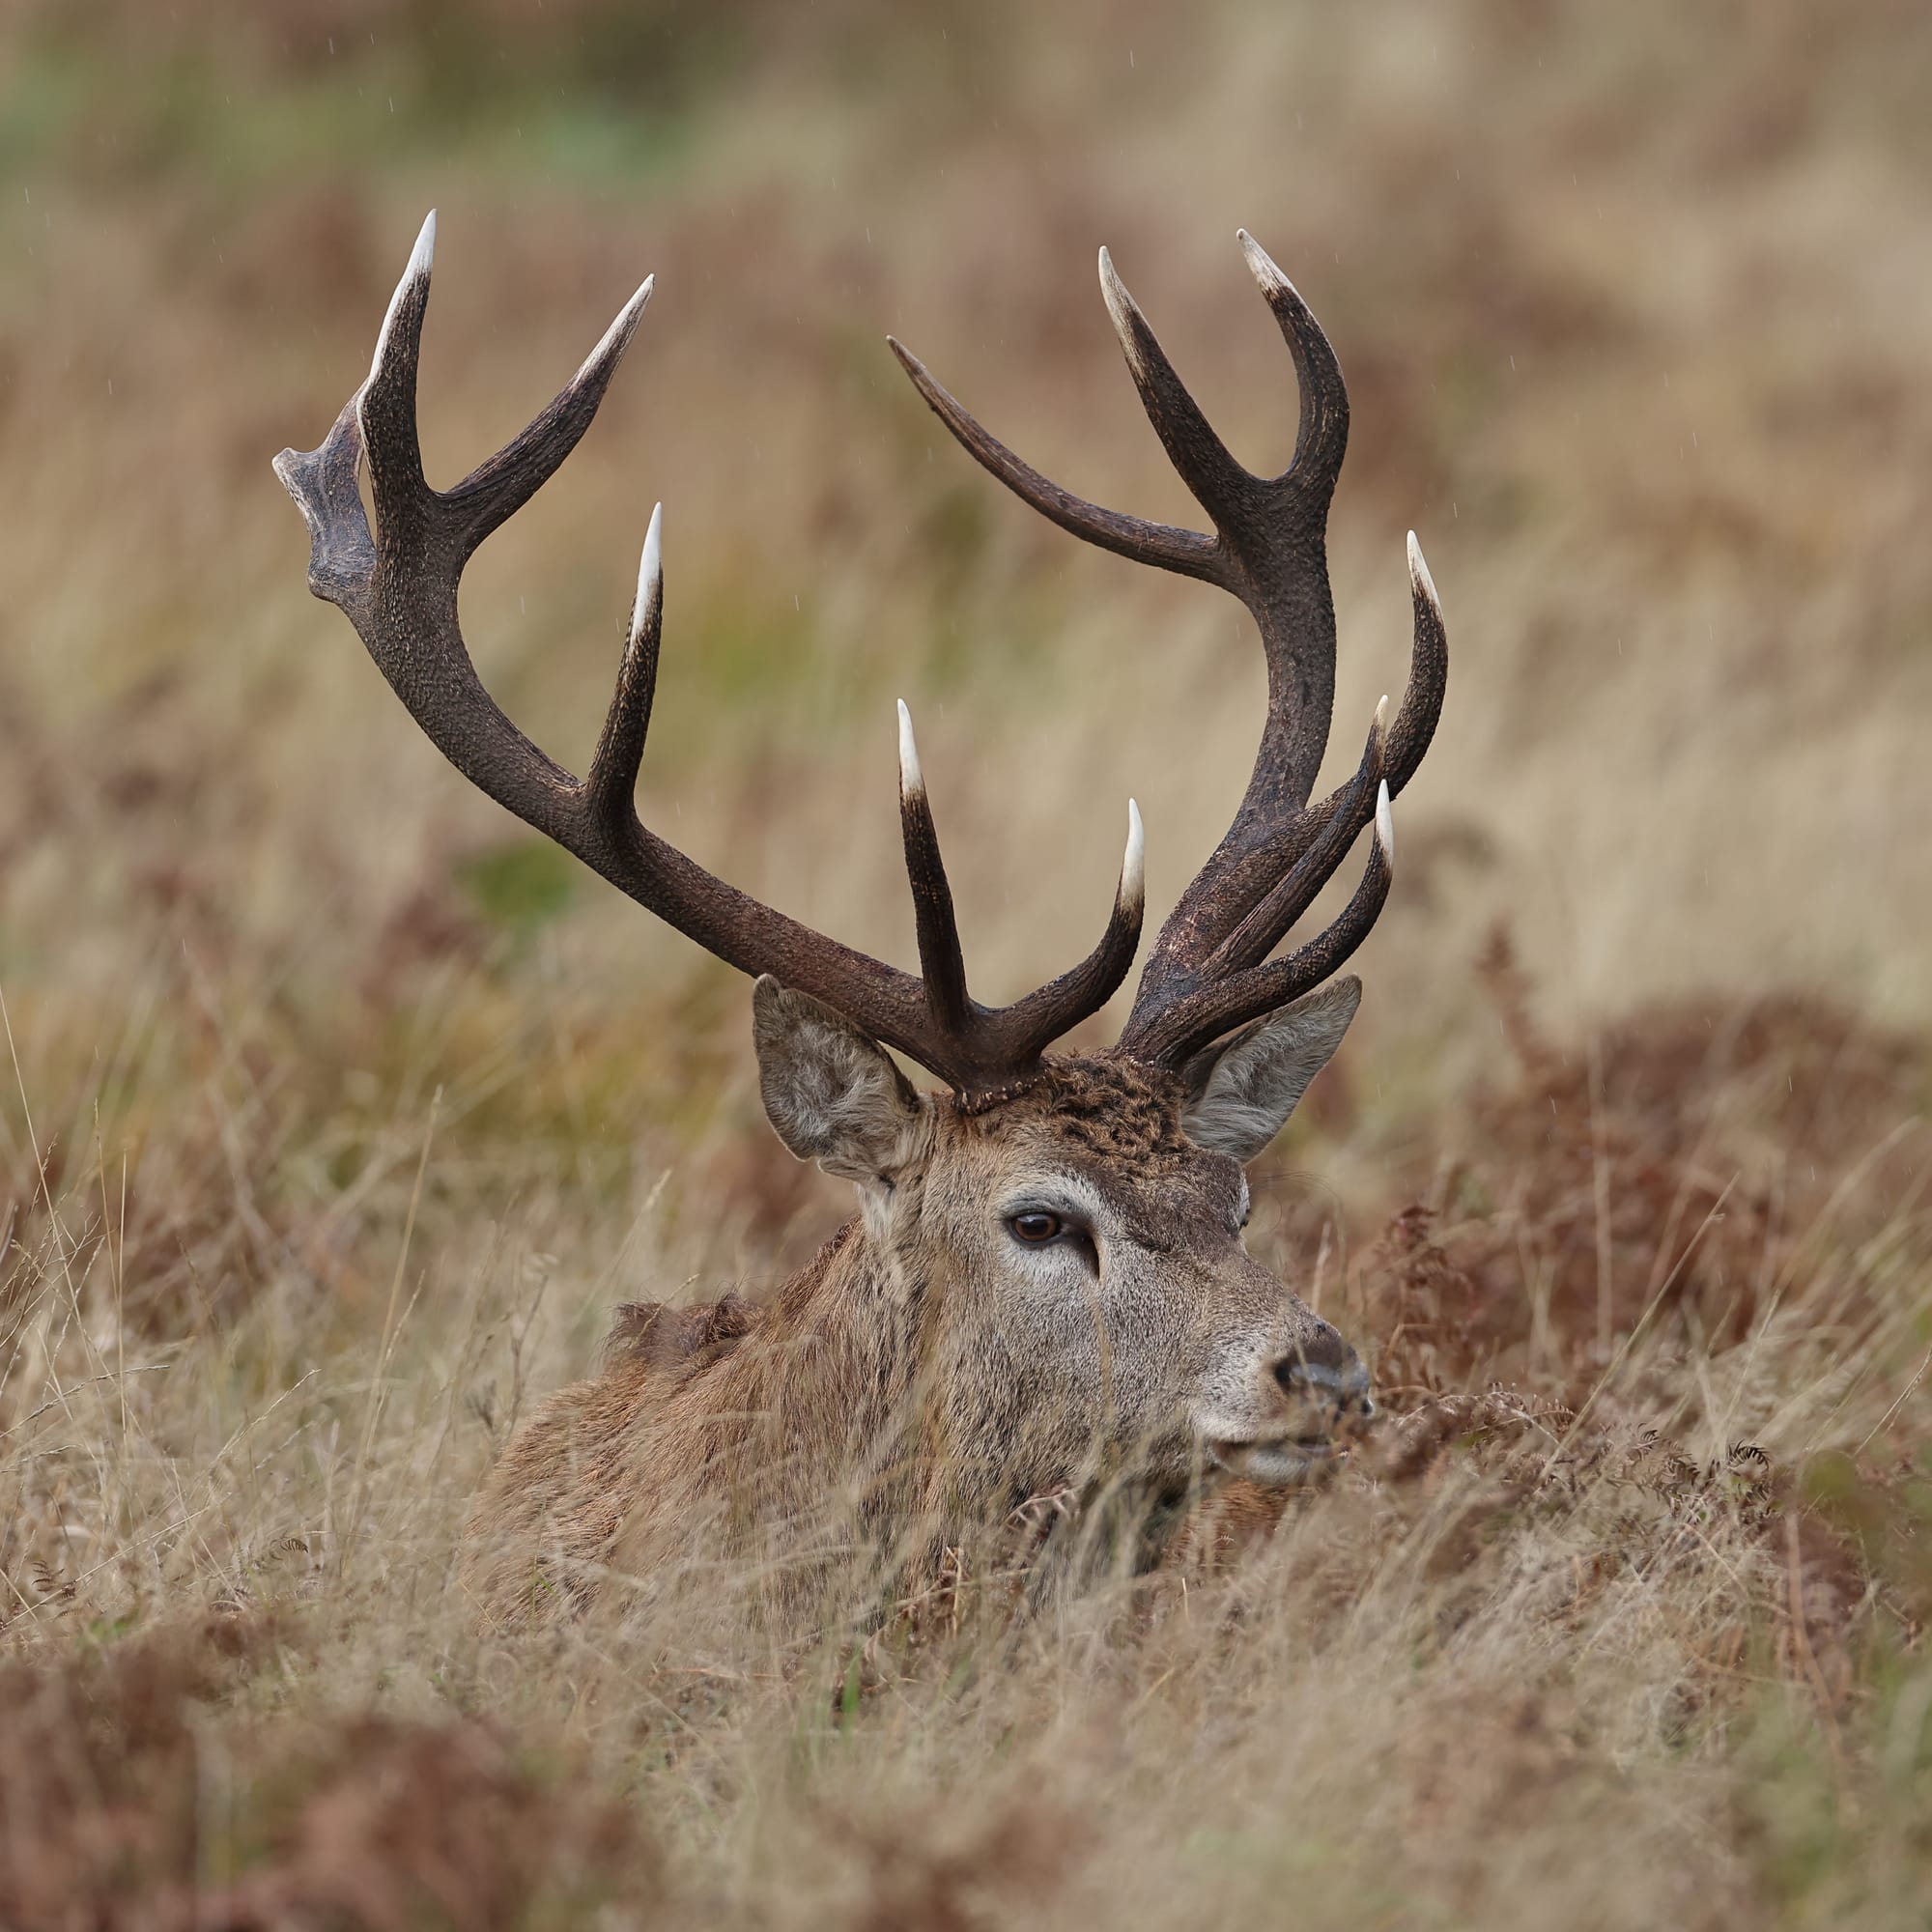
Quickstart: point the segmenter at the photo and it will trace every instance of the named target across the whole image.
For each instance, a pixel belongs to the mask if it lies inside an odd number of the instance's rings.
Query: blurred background
[[[47,1665],[0,1685],[43,1728],[0,1761],[0,1918],[71,1924],[80,1872],[144,1902],[147,1867],[99,1854],[138,1812],[170,1885],[306,1838],[280,1713],[320,1751],[317,1888],[429,1844],[429,1885],[469,1873],[489,1926],[569,1833],[529,1797],[559,1736],[669,1849],[692,1924],[1231,1922],[1293,1891],[1315,1924],[1922,1924],[1931,1784],[1932,1450],[1925,1437],[1932,936],[1932,11],[1898,0],[1453,0],[937,5],[935,0],[9,0],[0,9],[0,1637]],[[1394,895],[1361,954],[1362,1015],[1260,1177],[1254,1248],[1349,1329],[1377,1368],[1393,1459],[1307,1502],[1260,1620],[1160,1626],[1130,1646],[1036,1625],[1028,1667],[894,1691],[849,1754],[811,1678],[720,1679],[683,1632],[598,1705],[583,1656],[491,1644],[448,1577],[480,1472],[538,1397],[589,1366],[612,1303],[780,1280],[848,1211],[845,1194],[775,1146],[756,1101],[746,984],[506,817],[441,762],[306,577],[308,540],[270,459],[317,442],[360,379],[419,223],[440,220],[419,408],[429,478],[452,483],[541,409],[647,271],[657,292],[591,434],[466,575],[464,623],[491,691],[554,756],[581,771],[605,715],[651,504],[666,502],[667,642],[639,809],[693,857],[804,921],[903,965],[916,956],[896,829],[894,698],[911,702],[980,998],[1004,1003],[1085,953],[1106,916],[1130,793],[1147,815],[1151,923],[1213,846],[1246,781],[1264,707],[1259,644],[1232,600],[1081,547],[1011,499],[944,436],[885,348],[893,331],[994,432],[1067,488],[1142,516],[1199,521],[1140,412],[1094,282],[1102,243],[1237,457],[1274,470],[1293,444],[1293,372],[1234,240],[1247,226],[1312,302],[1348,374],[1353,434],[1329,528],[1341,640],[1332,779],[1408,662],[1406,530],[1419,533],[1450,627],[1450,696],[1432,753],[1401,799]],[[1040,1833],[1105,1849],[1064,1910],[1028,1874]],[[220,1669],[105,1640],[213,1614]],[[211,1813],[204,1708],[219,1687],[240,1811]],[[981,1865],[1026,1894],[940,1915]],[[514,1776],[468,1722],[527,1724]],[[421,1801],[394,1832],[372,1762]],[[393,1871],[357,1923],[395,1924]],[[1283,1752],[1330,1726],[1350,1753]]]

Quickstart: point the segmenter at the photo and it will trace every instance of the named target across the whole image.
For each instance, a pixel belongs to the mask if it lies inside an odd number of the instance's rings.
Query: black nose
[[[1294,1399],[1332,1407],[1337,1414],[1368,1419],[1375,1413],[1368,1374],[1356,1353],[1336,1330],[1323,1323],[1320,1331],[1280,1356],[1272,1371],[1283,1391]]]

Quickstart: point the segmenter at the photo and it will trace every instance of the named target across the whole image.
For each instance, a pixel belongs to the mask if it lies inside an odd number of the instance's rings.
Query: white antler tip
[[[1391,802],[1387,783],[1384,780],[1378,786],[1376,809],[1376,835],[1386,862],[1393,867],[1395,853],[1395,844]]]
[[[653,508],[642,549],[630,630],[633,642],[639,636],[652,611],[662,598],[662,502]]]
[[[910,712],[904,700],[900,699],[897,703],[899,746],[900,781],[902,795],[922,794],[924,789]]]
[[[653,291],[655,275],[648,276],[623,306],[581,366],[572,384],[581,383],[588,373],[614,355],[621,355]]]
[[[408,263],[387,306],[370,367],[369,383],[373,384],[381,373],[390,339],[406,298],[421,284],[426,285],[432,272],[438,213],[432,209],[424,220]]]
[[[1374,726],[1378,737],[1385,734],[1386,727],[1387,710],[1390,701],[1388,694],[1383,694],[1379,699],[1376,708],[1374,719]]]
[[[1146,365],[1136,339],[1136,326],[1141,320],[1137,307],[1114,267],[1109,251],[1103,246],[1099,252],[1099,273],[1103,297],[1125,357],[1137,377],[1144,373]]]
[[[433,267],[438,216],[436,209],[431,209],[420,229],[406,273],[405,280],[429,275]]]
[[[1439,611],[1439,600],[1433,580],[1415,534],[1412,530],[1407,533],[1406,546],[1407,559],[1412,584],[1430,603]]]
[[[1137,906],[1145,901],[1145,837],[1143,821],[1136,801],[1130,798],[1127,805],[1128,828],[1122,876],[1120,896],[1123,904]]]
[[[1289,279],[1267,253],[1244,228],[1237,231],[1237,238],[1250,270],[1264,294],[1291,287]]]

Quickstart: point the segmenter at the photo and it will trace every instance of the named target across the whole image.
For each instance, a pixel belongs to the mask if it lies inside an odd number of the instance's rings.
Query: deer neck
[[[857,1218],[839,1231],[809,1266],[779,1291],[762,1367],[771,1383],[766,1412],[779,1419],[790,1453],[875,1456],[884,1448],[883,1437],[902,1432],[923,1392],[923,1365],[930,1359],[931,1326],[936,1308],[930,1266],[913,1243]]]

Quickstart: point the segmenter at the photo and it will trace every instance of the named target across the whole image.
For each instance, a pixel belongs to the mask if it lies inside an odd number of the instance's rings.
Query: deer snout
[[[1269,1486],[1300,1484],[1336,1463],[1351,1427],[1375,1414],[1367,1371],[1353,1349],[1331,1325],[1297,1309],[1291,1337],[1243,1365],[1241,1394],[1228,1409],[1212,1408],[1196,1417],[1210,1461],[1225,1471]]]
[[[1332,1419],[1367,1420],[1375,1414],[1368,1372],[1351,1346],[1330,1324],[1318,1320],[1269,1365],[1273,1379],[1289,1400]]]

